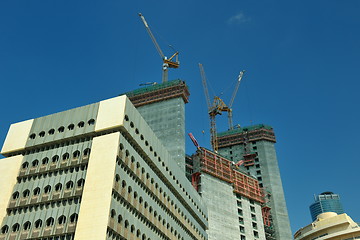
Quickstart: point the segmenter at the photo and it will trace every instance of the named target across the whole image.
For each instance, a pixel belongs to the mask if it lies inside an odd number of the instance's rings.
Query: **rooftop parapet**
[[[238,128],[231,130],[230,130],[223,132],[217,133],[219,148],[226,147],[239,144],[243,144],[247,137],[247,141],[267,140],[275,143],[276,141],[274,132],[272,127],[267,125],[262,124],[258,124],[258,125],[249,126],[249,127]]]
[[[139,107],[148,104],[162,101],[173,98],[180,97],[184,100],[185,103],[188,103],[189,99],[189,95],[190,95],[188,87],[184,81],[177,79],[179,80],[174,80],[141,88],[135,90],[130,92],[125,93],[134,105],[135,107]]]

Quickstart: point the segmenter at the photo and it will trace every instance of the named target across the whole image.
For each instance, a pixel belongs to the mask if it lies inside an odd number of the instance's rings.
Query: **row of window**
[[[162,158],[158,157],[158,162],[162,164],[166,171],[173,179],[180,188],[194,205],[199,212],[201,213],[204,218],[206,218],[206,216],[199,207],[182,185],[179,182],[169,169],[166,165],[165,167],[165,162],[160,159]],[[135,128],[135,132],[136,134],[140,134],[140,139],[144,141],[145,141],[145,146],[149,146],[149,148],[150,152],[154,152],[154,157],[157,157],[157,155],[156,151],[153,150],[153,147],[149,145],[148,141],[144,140],[144,136],[141,134],[137,128]],[[133,122],[130,122],[130,127],[133,128],[135,127]],[[126,114],[125,116],[125,120],[129,122],[129,118]],[[121,143],[120,146],[120,150],[123,150],[123,147]],[[129,153],[127,149],[126,152],[126,156],[129,156]],[[143,156],[144,160],[145,160],[146,156]],[[140,155],[142,154],[140,153],[139,153]]]
[[[85,126],[85,122],[82,121],[77,124],[78,129],[79,128],[83,128]],[[74,130],[75,126],[74,124],[69,124],[67,127],[67,128],[69,131]],[[54,135],[56,131],[53,127],[52,129],[48,130],[48,135]],[[60,133],[64,132],[65,131],[65,127],[63,126],[61,126],[56,130]],[[95,124],[95,120],[94,119],[90,119],[87,123],[89,125],[93,125]],[[46,134],[45,131],[41,131],[38,135],[40,137],[45,137]],[[31,139],[35,139],[37,135],[35,133],[31,133],[29,137]]]
[[[74,186],[74,182],[72,181],[68,181],[65,185],[65,190],[71,190]],[[43,190],[44,194],[50,194],[52,188],[50,185],[46,185]],[[56,192],[60,192],[61,191],[63,187],[62,183],[57,183],[54,188]],[[27,189],[22,192],[21,197],[26,198],[30,196],[30,191],[31,190]],[[42,190],[38,187],[37,187],[31,192],[33,192],[33,196],[37,196],[40,195],[41,191]],[[77,187],[79,188],[84,186],[85,180],[82,178],[77,181]],[[19,198],[20,197],[20,193],[17,191],[15,191],[12,195],[12,199],[15,200]]]
[[[79,150],[77,150],[73,152],[72,157],[75,159],[79,158],[81,154]],[[70,159],[70,154],[67,152],[62,155],[62,161],[66,161]],[[51,162],[53,163],[57,163],[58,162],[60,158],[59,155],[56,155],[51,158]],[[31,162],[31,167],[33,168],[38,166],[39,165],[39,161],[40,160],[36,159]],[[83,157],[88,157],[90,153],[90,148],[86,148],[83,152]],[[49,163],[49,159],[50,158],[46,157],[41,160],[41,164],[44,165],[48,164]],[[22,164],[22,169],[26,169],[29,167],[30,163],[26,161]]]
[[[31,228],[32,224],[29,220],[22,225],[22,226],[18,223],[13,224],[11,228],[11,232],[16,232],[20,231],[21,227],[24,231],[29,231]],[[43,220],[39,219],[34,222],[33,226],[33,230],[35,229],[39,229],[43,227]],[[54,225],[55,221],[54,217],[49,217],[45,222],[45,227],[51,227]],[[61,215],[61,216],[57,218],[57,224],[59,225],[63,225],[66,223],[67,219],[65,215]],[[75,213],[70,216],[70,223],[76,223],[78,219],[78,215],[79,214]],[[1,234],[5,234],[9,232],[10,231],[10,227],[8,225],[4,225],[1,229]]]
[[[155,202],[159,203],[160,207],[174,219],[180,226],[184,223],[175,217],[173,212],[169,208],[168,210],[167,204],[160,200],[154,192],[150,191],[150,189],[142,182],[138,176],[127,167],[118,161],[118,165],[130,176],[132,176],[133,180],[152,198],[153,198]],[[159,187],[158,183],[155,183],[154,179],[150,177],[149,173],[146,173],[146,177],[155,188],[157,192],[159,192],[169,204],[174,207],[190,226],[196,230],[196,232],[200,234],[198,230],[193,224],[180,209],[174,202],[175,201],[171,200],[169,195],[167,195],[165,191],[163,191],[161,187]],[[142,197],[138,197],[138,194],[135,190],[134,193],[131,186],[127,186],[126,180],[121,180],[121,187],[127,189],[128,194],[133,194],[134,199],[138,198],[140,205],[143,201]],[[116,182],[120,182],[120,176],[116,173],[115,180]],[[141,167],[141,174],[145,177],[145,169]],[[140,164],[137,161],[136,166],[137,170],[140,168]],[[148,207],[148,203],[145,201],[144,205],[145,209]],[[182,227],[185,231],[187,230],[185,226]],[[153,207],[149,206],[151,212]]]
[[[146,219],[143,212],[140,213],[138,209],[131,205],[130,204],[124,197],[117,194],[113,194],[113,197],[129,211],[131,211],[140,218],[141,221],[145,223],[148,227],[152,229],[152,231],[157,233],[162,239],[167,239],[168,237],[161,231],[157,228],[155,222],[154,224],[154,220],[150,221],[151,220]],[[161,224],[168,229],[170,229],[170,231],[173,235],[179,239],[185,240],[184,239],[180,233],[179,233],[168,223],[167,223],[165,219],[162,219],[161,215],[156,212],[158,211],[154,211],[152,207],[148,205],[146,201],[145,202],[143,211],[147,211],[151,214],[152,214],[154,218],[158,220],[160,224]],[[115,217],[116,219],[118,224],[122,224],[123,220],[122,216],[120,215],[116,216],[116,212],[113,208],[110,212],[110,218],[115,220]],[[129,224],[126,220],[123,227],[128,228]],[[139,203],[142,204],[143,202],[142,197],[139,198]],[[131,232],[133,233],[134,228],[131,228]]]

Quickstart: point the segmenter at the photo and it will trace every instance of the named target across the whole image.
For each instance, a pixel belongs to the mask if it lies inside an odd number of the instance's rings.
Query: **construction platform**
[[[177,79],[179,80],[174,80],[145,87],[134,90],[135,91],[127,92],[126,94],[131,101],[135,107],[139,107],[145,105],[170,99],[180,97],[184,100],[185,103],[188,103],[189,99],[189,95],[190,95],[188,87],[184,81]]]
[[[217,134],[218,142],[218,147],[220,148],[227,147],[239,144],[243,144],[246,141],[250,141],[248,142],[254,141],[265,140],[276,143],[275,135],[272,127],[262,124],[257,124],[259,125],[254,125],[249,127],[241,128],[241,127],[230,130],[223,132],[221,132]]]

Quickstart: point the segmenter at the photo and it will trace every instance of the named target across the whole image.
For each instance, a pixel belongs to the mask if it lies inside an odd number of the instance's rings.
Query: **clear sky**
[[[165,1],[161,0],[133,1],[108,0],[104,1],[66,1],[44,0],[31,1],[1,0],[0,5],[0,65],[1,97],[0,146],[4,140],[10,124],[103,100],[134,89],[144,82],[161,81],[161,60],[137,14],[141,11],[146,18],[166,55],[171,55],[174,51],[168,47],[169,43],[180,52],[181,68],[169,71],[169,79],[184,79],[190,87],[191,95],[186,111],[187,131],[193,133],[202,146],[209,147],[209,124],[198,64],[203,63],[208,80],[210,93],[220,95],[228,102],[239,71],[246,69],[234,106],[234,122],[243,126],[260,123],[268,124],[274,127],[277,138],[276,148],[293,232],[312,221],[307,207],[313,202],[313,195],[326,191],[332,191],[341,195],[344,208],[349,215],[360,222],[358,175],[360,167],[359,151],[360,121],[359,105],[360,29],[360,0],[247,1],[232,0],[220,1]],[[227,130],[226,116],[219,116],[218,130]],[[187,153],[191,154],[196,150],[187,138]]]

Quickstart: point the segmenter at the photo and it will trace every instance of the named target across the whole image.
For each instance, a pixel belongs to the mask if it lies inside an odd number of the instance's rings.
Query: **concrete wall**
[[[208,233],[208,240],[229,240],[240,239],[239,225],[237,211],[236,202],[236,198],[233,192],[233,188],[230,184],[220,180],[207,174],[201,174],[201,194],[204,202],[207,206],[208,210],[208,222],[209,226]]]
[[[138,107],[137,109],[149,125],[159,139],[169,152],[172,158],[184,173],[185,171],[185,161],[184,163],[185,155],[185,105],[184,100],[180,97],[171,99]]]

